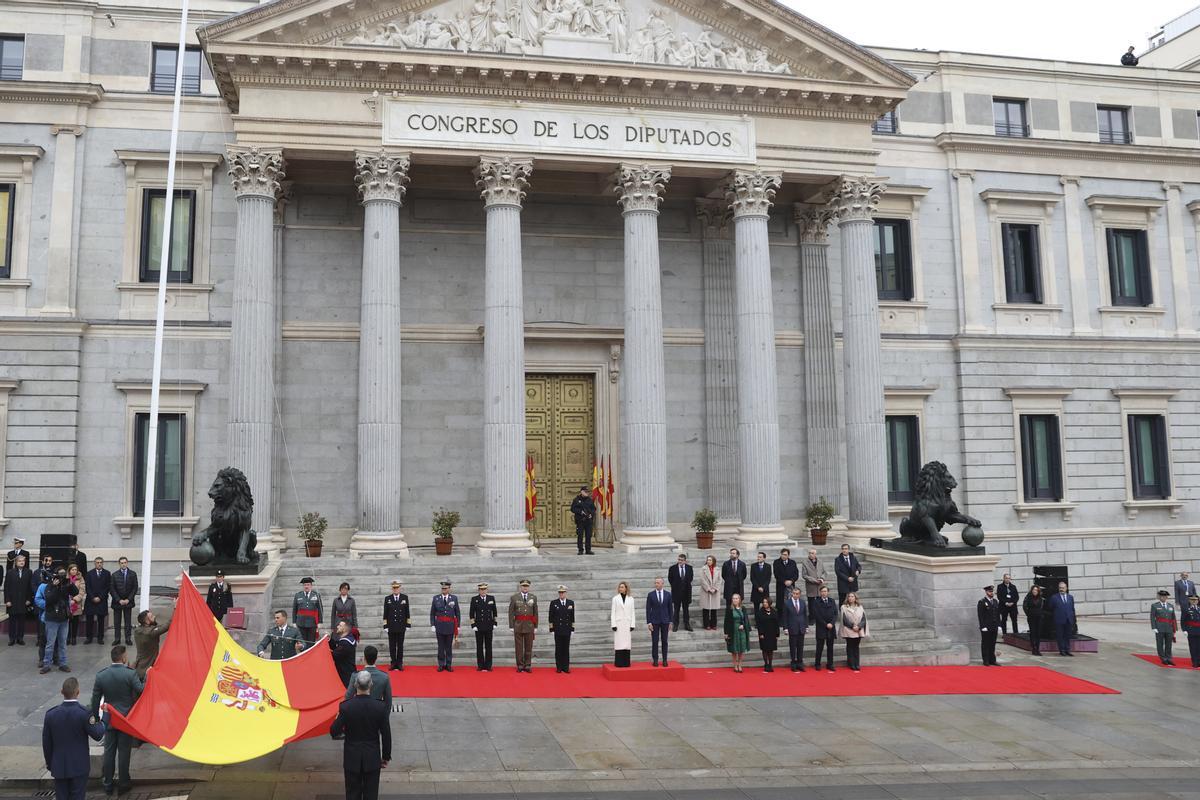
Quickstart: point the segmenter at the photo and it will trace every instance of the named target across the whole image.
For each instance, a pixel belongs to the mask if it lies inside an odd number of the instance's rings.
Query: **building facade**
[[[158,483],[159,543],[182,545],[208,513],[207,480],[228,463],[244,469],[256,494],[255,525],[282,544],[300,511],[319,510],[352,552],[387,556],[428,541],[428,518],[440,505],[462,511],[465,536],[485,552],[530,550],[523,501],[526,454],[538,465],[541,511],[531,527],[538,540],[572,533],[566,508],[598,457],[610,459],[617,489],[616,544],[631,549],[671,546],[699,507],[712,506],[734,540],[753,545],[797,538],[809,502],[830,498],[852,538],[880,534],[907,512],[920,464],[937,458],[958,478],[957,503],[986,524],[989,549],[1022,581],[1040,564],[1067,565],[1086,611],[1129,613],[1171,572],[1191,568],[1200,542],[1197,294],[1200,290],[1200,80],[1185,70],[1099,66],[944,52],[866,50],[767,0],[456,2],[285,0],[263,4],[203,2],[190,27],[170,264]],[[140,539],[143,464],[178,8],[0,4],[0,200],[8,206],[0,281],[0,415],[4,525],[24,535],[78,532],[83,549],[134,547]]]

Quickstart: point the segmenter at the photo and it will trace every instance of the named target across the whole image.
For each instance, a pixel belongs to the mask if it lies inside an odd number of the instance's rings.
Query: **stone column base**
[[[350,559],[363,558],[410,558],[410,553],[402,532],[373,532],[357,531],[352,536],[349,547],[349,555]]]
[[[787,537],[782,526],[739,526],[731,545],[746,553],[765,547],[796,548],[797,542]]]
[[[889,539],[899,538],[899,534],[893,529],[891,523],[887,521],[870,522],[866,521],[851,521],[846,522],[846,529],[842,536],[850,542],[864,547],[870,538]]]
[[[273,541],[279,551],[285,551],[287,548],[287,539],[283,528],[278,526],[272,526],[270,529],[270,534]]]
[[[620,539],[614,543],[614,551],[620,552],[633,553],[649,550],[654,550],[678,552],[683,548],[675,540],[666,526],[659,528],[639,529],[623,528]]]
[[[538,551],[528,531],[524,529],[516,530],[490,531],[485,530],[480,535],[480,540],[476,545],[476,549],[479,554],[484,556],[507,555],[535,555]]]

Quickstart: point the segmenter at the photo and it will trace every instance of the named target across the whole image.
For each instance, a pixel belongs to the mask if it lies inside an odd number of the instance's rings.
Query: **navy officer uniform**
[[[452,671],[453,645],[457,638],[461,615],[458,598],[448,591],[452,584],[448,579],[440,582],[443,592],[432,599],[430,614],[430,625],[437,638],[437,659],[438,671]]]
[[[393,580],[391,586],[393,592],[384,598],[383,617],[384,626],[388,634],[390,665],[391,670],[403,671],[404,643],[406,631],[411,627],[411,612],[408,596],[400,591],[402,585],[399,580]]]
[[[491,671],[493,662],[493,635],[498,617],[498,606],[495,598],[487,593],[489,586],[485,581],[477,584],[479,594],[472,598],[469,610],[469,623],[475,635],[476,645],[477,671]]]
[[[84,800],[90,768],[88,738],[99,741],[104,737],[105,729],[103,723],[78,701],[79,687],[77,679],[72,677],[65,681],[62,688],[64,703],[46,711],[42,732],[42,745],[45,764],[54,779],[56,800]]]
[[[570,643],[575,624],[575,605],[574,601],[566,597],[567,589],[566,585],[559,585],[557,589],[559,597],[549,603],[549,611],[548,615],[549,629],[553,635],[555,644],[555,651],[556,671],[562,673],[570,673]]]
[[[1181,623],[1183,631],[1187,634],[1191,660],[1193,668],[1200,669],[1200,596],[1193,592],[1188,596],[1189,604],[1181,610]]]

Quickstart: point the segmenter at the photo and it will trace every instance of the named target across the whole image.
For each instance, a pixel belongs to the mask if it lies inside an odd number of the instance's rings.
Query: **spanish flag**
[[[113,726],[182,759],[210,765],[232,764],[263,756],[293,741],[327,734],[345,693],[324,638],[309,650],[282,661],[265,660],[239,646],[213,616],[186,572],[181,578],[179,599],[160,655],[146,676],[146,687],[127,717],[109,707]]]
[[[594,458],[591,487],[591,497],[596,506],[597,510],[602,514],[604,503],[603,476],[603,472],[600,460]]]
[[[613,478],[611,463],[611,455],[608,456],[607,477],[607,483],[605,495],[605,507],[604,516],[610,519],[613,517],[615,489]]]
[[[527,522],[534,518],[537,502],[536,475],[534,461],[532,455],[527,455],[527,460],[525,474],[526,487],[525,490],[525,518]]]

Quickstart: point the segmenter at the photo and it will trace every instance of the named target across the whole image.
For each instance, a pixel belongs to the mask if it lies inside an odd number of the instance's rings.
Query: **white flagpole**
[[[148,432],[146,442],[146,469],[140,593],[139,604],[140,610],[150,609],[152,543],[158,443],[158,430],[167,282],[169,270],[170,245],[173,237],[173,215],[176,160],[182,96],[182,81],[186,50],[188,0],[182,0],[177,52],[166,193],[161,247],[160,251],[154,351]]]

